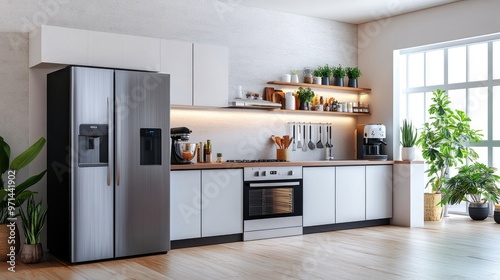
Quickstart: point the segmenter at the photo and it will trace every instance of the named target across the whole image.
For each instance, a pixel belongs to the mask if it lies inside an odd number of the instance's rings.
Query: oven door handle
[[[250,182],[249,187],[273,187],[290,186],[296,186],[300,185],[300,182],[276,182],[274,183],[251,183]]]

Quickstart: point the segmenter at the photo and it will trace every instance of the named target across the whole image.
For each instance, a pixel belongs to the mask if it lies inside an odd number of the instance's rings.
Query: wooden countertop
[[[389,160],[385,161],[369,160],[324,160],[322,161],[307,161],[285,162],[266,162],[244,163],[227,162],[219,163],[199,163],[180,165],[171,165],[171,170],[189,170],[212,169],[220,169],[252,167],[286,166],[320,167],[323,166],[345,166],[368,165],[391,165],[396,162]]]

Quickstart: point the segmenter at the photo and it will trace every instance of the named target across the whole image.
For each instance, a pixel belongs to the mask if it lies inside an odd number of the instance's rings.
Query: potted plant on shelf
[[[332,69],[327,63],[326,65],[322,67],[320,65],[318,68],[321,74],[322,80],[322,85],[329,85],[330,83],[330,78],[332,75]]]
[[[350,68],[352,67],[345,67],[346,75],[347,75],[349,79],[348,83],[348,87],[352,87],[356,88],[358,87],[358,83],[357,79],[362,75],[361,71],[356,67]]]
[[[313,70],[313,77],[314,75],[313,82],[315,84],[322,84],[322,74],[321,69],[320,71],[321,66],[317,68],[318,69]]]
[[[47,207],[42,210],[42,204],[41,200],[38,204],[35,204],[34,199],[34,195],[32,195],[28,198],[27,203],[26,211],[25,213],[21,207],[20,212],[25,238],[25,242],[22,247],[21,254],[21,260],[25,263],[37,263],[42,259],[43,255],[43,250],[42,245],[40,241],[41,232],[44,226],[47,214]]]
[[[496,168],[485,166],[487,165],[477,162],[469,165],[465,165],[459,168],[459,173],[450,178],[446,183],[446,188],[443,189],[443,197],[440,203],[441,205],[452,204],[457,204],[463,201],[469,202],[468,211],[469,209],[469,216],[474,220],[483,220],[487,218],[490,210],[489,203],[498,203],[500,196],[500,190],[497,185],[500,181],[500,176],[495,174]]]
[[[27,198],[35,193],[27,189],[42,179],[46,172],[45,170],[36,175],[30,177],[23,182],[17,182],[17,172],[27,165],[38,156],[46,141],[43,137],[15,158],[10,163],[10,158],[11,154],[9,145],[0,137],[0,226],[0,260],[6,261],[10,252],[10,247],[14,245],[16,254],[20,249],[20,242],[19,233],[14,218],[18,216],[17,210],[21,207]],[[15,244],[8,243],[8,239],[12,228],[14,229],[16,237]],[[9,202],[14,203],[9,205]]]
[[[413,126],[411,121],[408,121],[405,119],[401,128],[400,127],[401,135],[401,142],[402,148],[401,152],[403,161],[411,161],[415,159],[415,145],[417,137],[417,129]]]
[[[294,83],[299,83],[299,78],[298,76],[299,70],[291,70],[291,82]]]
[[[437,204],[441,201],[441,192],[448,177],[450,167],[456,167],[459,163],[463,164],[465,160],[474,160],[478,158],[478,154],[473,149],[469,147],[469,144],[480,140],[482,136],[480,131],[472,129],[470,125],[471,120],[463,111],[451,109],[449,99],[446,91],[438,89],[433,92],[432,103],[428,110],[430,116],[429,121],[425,123],[423,128],[417,141],[417,145],[422,148],[422,155],[427,166],[428,180],[426,185],[431,187],[432,193],[425,193],[425,215],[424,220],[429,221],[441,220],[443,214],[442,210],[442,206]]]
[[[346,76],[346,72],[344,68],[339,64],[340,65],[336,67],[332,67],[332,74],[334,78],[333,86],[334,85],[343,87],[344,85],[344,77]]]
[[[312,89],[308,87],[308,88],[299,87],[297,93],[297,95],[300,101],[300,105],[299,109],[302,110],[309,110],[310,104],[312,101],[314,97],[314,91],[310,90]]]

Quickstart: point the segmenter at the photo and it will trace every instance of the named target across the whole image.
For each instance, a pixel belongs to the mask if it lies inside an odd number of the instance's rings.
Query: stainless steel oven
[[[302,167],[283,167],[252,167],[244,168],[244,182],[243,203],[244,207],[243,211],[244,217],[244,240],[251,240],[275,237],[297,235],[302,234],[303,191],[302,182]]]

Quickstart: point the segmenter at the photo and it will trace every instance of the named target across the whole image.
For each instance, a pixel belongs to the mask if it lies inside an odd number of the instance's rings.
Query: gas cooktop
[[[243,163],[252,163],[269,162],[288,162],[287,160],[271,159],[255,159],[253,160],[226,160],[226,162]]]

